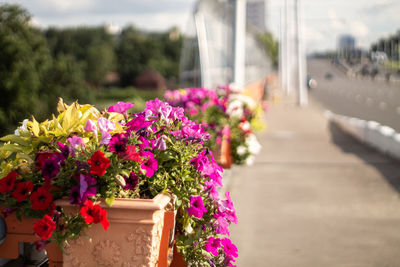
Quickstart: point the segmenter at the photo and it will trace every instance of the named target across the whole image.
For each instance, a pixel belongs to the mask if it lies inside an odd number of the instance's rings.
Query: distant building
[[[266,0],[247,0],[246,15],[247,23],[255,27],[258,31],[263,32],[267,31],[266,22]]]
[[[344,53],[347,51],[353,51],[355,48],[355,38],[351,35],[347,35],[347,34],[345,35],[340,35],[338,39],[338,45],[337,49],[339,53]]]

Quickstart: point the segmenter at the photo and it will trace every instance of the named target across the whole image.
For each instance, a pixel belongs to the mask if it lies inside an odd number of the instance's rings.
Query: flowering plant
[[[119,102],[101,113],[91,105],[81,105],[74,103],[69,106],[60,101],[58,105],[59,115],[40,123],[34,119],[26,121],[15,132],[0,139],[5,143],[0,149],[1,164],[0,168],[0,205],[5,216],[15,212],[19,219],[21,216],[39,218],[33,227],[40,240],[35,243],[39,248],[52,241],[56,241],[61,249],[68,240],[78,238],[86,228],[99,223],[107,230],[109,223],[107,219],[107,211],[97,204],[101,198],[111,207],[115,198],[152,198],[163,191],[177,196],[175,206],[177,210],[176,227],[176,246],[187,262],[193,266],[231,266],[237,256],[237,249],[228,238],[229,232],[228,227],[230,223],[238,223],[234,207],[228,192],[224,199],[220,199],[217,188],[222,185],[222,168],[216,164],[212,154],[203,144],[209,138],[209,134],[203,130],[201,126],[186,118],[182,109],[173,107],[155,98],[147,103],[142,113],[127,113],[134,104]],[[68,198],[71,204],[79,207],[79,212],[69,215],[55,205],[54,200]]]
[[[221,143],[223,134],[228,137],[231,144],[231,153],[235,164],[252,164],[255,154],[259,153],[261,146],[258,142],[254,132],[263,129],[263,124],[260,118],[262,111],[261,107],[255,103],[253,99],[240,93],[234,91],[228,86],[220,86],[215,91],[202,88],[191,88],[169,91],[166,92],[164,98],[173,106],[178,106],[184,108],[186,115],[192,120],[202,125],[212,136],[211,140],[216,140],[204,144],[211,149],[215,149],[217,144]]]
[[[175,107],[183,107],[186,116],[192,120],[202,125],[202,126],[212,137],[204,144],[212,150],[216,149],[218,144],[219,146],[222,141],[223,135],[229,135],[228,117],[226,112],[227,108],[227,98],[220,98],[216,92],[205,88],[185,88],[187,89],[171,90],[166,91],[164,97],[169,104]]]

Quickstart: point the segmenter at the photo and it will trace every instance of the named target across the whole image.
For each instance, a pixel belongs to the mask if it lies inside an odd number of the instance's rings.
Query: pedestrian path
[[[390,267],[400,266],[400,164],[376,152],[344,134],[334,126],[329,124],[323,115],[323,109],[313,102],[308,108],[301,109],[291,104],[289,99],[283,99],[281,103],[272,106],[266,117],[269,129],[259,136],[263,148],[254,165],[234,168],[228,185],[237,210],[239,224],[231,227],[232,231],[231,235],[239,250],[238,267],[255,267],[259,266],[278,267],[327,267],[331,266],[356,267]]]

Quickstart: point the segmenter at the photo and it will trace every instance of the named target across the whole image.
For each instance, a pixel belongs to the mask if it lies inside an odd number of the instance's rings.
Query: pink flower
[[[230,193],[229,192],[225,192],[225,195],[227,199],[225,200],[220,201],[220,204],[218,208],[218,212],[224,216],[227,220],[236,224],[238,223],[238,221],[235,210],[234,205],[230,197]]]
[[[226,256],[232,260],[233,262],[234,260],[232,259],[238,257],[238,250],[236,246],[232,243],[230,239],[226,238],[223,238],[222,241],[222,243]]]
[[[79,147],[83,147],[84,145],[82,137],[74,136],[69,138],[66,140],[70,143],[70,147],[69,147],[71,155],[74,156],[75,156],[75,153]]]
[[[128,110],[134,106],[134,103],[131,103],[127,102],[127,103],[120,101],[121,102],[116,102],[118,103],[108,108],[108,112],[115,112],[123,114]]]
[[[144,158],[144,162],[140,165],[142,173],[148,177],[152,177],[157,170],[158,168],[158,163],[154,156],[154,154],[148,151],[141,151],[140,156]]]
[[[205,245],[205,249],[208,253],[209,252],[216,257],[218,254],[218,249],[220,248],[221,244],[221,240],[219,238],[209,237],[206,244]]]
[[[95,123],[90,119],[87,119],[86,124],[84,128],[85,131],[88,132],[93,132],[96,137],[97,137],[97,127]]]
[[[204,213],[208,211],[207,210],[204,206],[201,196],[191,196],[190,199],[190,206],[187,210],[189,216],[193,216],[198,218],[202,218]]]
[[[102,135],[102,140],[101,138],[100,144],[108,145],[111,139],[111,136],[109,132],[115,130],[115,123],[103,117],[102,117],[98,119],[97,123],[100,131]]]

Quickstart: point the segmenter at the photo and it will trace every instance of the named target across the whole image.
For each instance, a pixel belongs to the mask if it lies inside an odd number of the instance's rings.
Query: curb
[[[345,132],[349,134],[357,139],[363,143],[371,146],[381,152],[389,155],[397,159],[400,159],[400,133],[396,132],[393,128],[383,125],[382,125],[375,121],[367,121],[352,117],[349,117],[333,113],[330,111],[326,111],[325,116],[329,121],[334,123]]]

